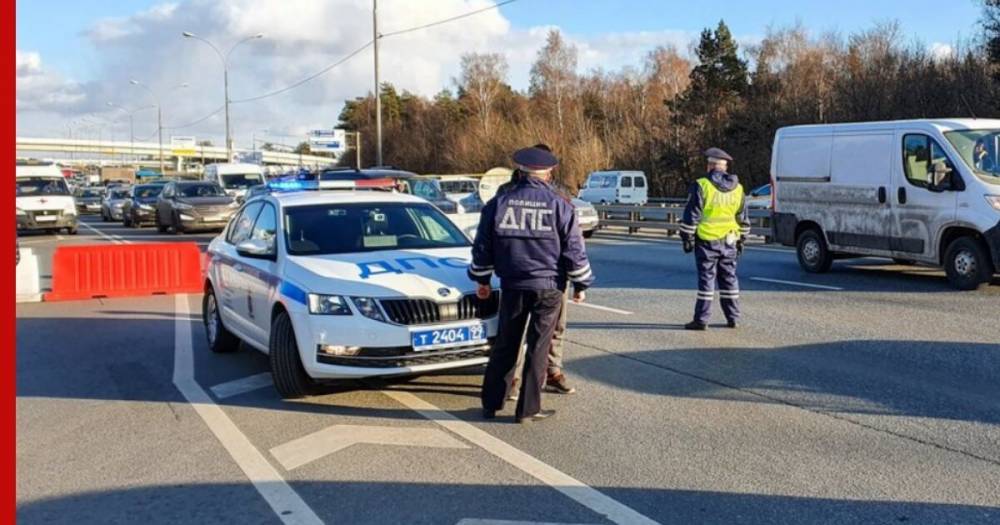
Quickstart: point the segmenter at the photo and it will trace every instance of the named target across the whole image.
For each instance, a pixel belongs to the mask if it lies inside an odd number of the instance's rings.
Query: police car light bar
[[[335,190],[378,189],[391,190],[395,184],[393,180],[388,178],[381,178],[379,179],[343,180],[321,181],[277,180],[268,183],[268,189],[273,192],[313,191],[320,190]]]

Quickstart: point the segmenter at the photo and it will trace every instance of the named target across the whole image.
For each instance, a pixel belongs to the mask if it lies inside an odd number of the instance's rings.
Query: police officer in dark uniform
[[[704,152],[708,162],[708,174],[691,185],[680,231],[684,252],[695,251],[698,273],[698,293],[693,321],[684,326],[689,330],[705,330],[711,314],[711,308],[717,288],[728,328],[738,328],[740,316],[737,261],[743,250],[743,245],[750,228],[743,188],[736,175],[728,173],[728,164],[734,159],[724,151],[713,147]]]
[[[574,283],[573,301],[582,302],[585,298],[585,291],[593,279],[573,205],[557,194],[549,184],[552,170],[559,162],[550,151],[533,147],[519,150],[512,156],[520,174],[512,188],[489,201],[483,208],[473,247],[469,276],[479,284],[477,294],[482,298],[489,297],[491,274],[496,273],[501,282],[501,297],[499,331],[485,374],[482,392],[483,416],[490,420],[503,407],[507,391],[507,376],[514,366],[524,338],[527,346],[520,392],[514,418],[520,423],[543,419],[554,412],[541,409],[541,395],[546,376],[549,348],[560,312],[563,294],[568,281]]]

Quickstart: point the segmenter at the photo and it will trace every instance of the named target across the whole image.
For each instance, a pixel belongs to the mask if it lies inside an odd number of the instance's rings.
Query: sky
[[[162,103],[166,135],[190,135],[223,143],[223,113],[211,114],[224,102],[221,61],[206,44],[181,37],[181,31],[192,31],[224,49],[248,35],[264,33],[264,38],[240,45],[230,56],[230,96],[235,101],[278,90],[320,71],[371,39],[371,0],[17,0],[17,134],[27,136],[98,138],[97,133],[126,141],[129,127],[126,113],[108,106],[108,101],[131,109]],[[510,83],[517,89],[526,89],[531,65],[549,30],[557,27],[578,48],[580,73],[598,67],[608,70],[640,65],[643,56],[656,45],[673,44],[686,53],[701,30],[724,19],[741,45],[758,42],[770,27],[785,27],[798,23],[815,34],[833,31],[845,34],[868,28],[879,22],[899,21],[907,42],[918,42],[944,53],[979,33],[979,3],[975,0],[840,0],[833,2],[778,0],[521,0],[457,21],[381,40],[381,79],[425,96],[453,86],[462,52],[503,52],[510,65]],[[233,136],[238,146],[249,147],[251,133],[275,142],[298,143],[308,130],[335,127],[343,102],[372,90],[372,52],[368,48],[326,74],[285,93],[255,101],[231,104]],[[428,23],[493,5],[495,0],[379,0],[379,22],[382,33]],[[155,111],[146,108],[135,113],[136,140],[152,140],[156,130]],[[152,88],[156,96],[128,83],[133,78]]]

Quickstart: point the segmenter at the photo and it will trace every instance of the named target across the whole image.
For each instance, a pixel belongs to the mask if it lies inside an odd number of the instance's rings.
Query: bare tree
[[[494,105],[507,81],[508,65],[504,56],[498,53],[481,54],[469,53],[461,56],[461,76],[456,82],[462,95],[469,98],[474,106],[481,126],[484,137],[490,135],[490,127]]]
[[[549,103],[554,111],[560,135],[565,133],[565,117],[567,100],[574,95],[573,91],[577,81],[577,51],[576,47],[566,42],[558,30],[550,30],[547,37],[546,44],[539,52],[536,60],[531,69],[530,91],[532,95],[540,97]]]

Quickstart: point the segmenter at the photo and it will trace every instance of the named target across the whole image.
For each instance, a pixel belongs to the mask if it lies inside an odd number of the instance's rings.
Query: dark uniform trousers
[[[698,297],[695,307],[694,320],[707,325],[711,315],[711,310],[715,290],[719,289],[720,303],[727,320],[734,321],[738,320],[740,316],[739,301],[739,287],[737,275],[737,261],[738,255],[736,246],[728,244],[724,240],[708,241],[696,239],[695,254],[698,271]]]
[[[498,335],[486,369],[482,394],[482,405],[485,410],[500,410],[503,406],[508,389],[507,376],[516,364],[523,337],[527,345],[521,384],[521,389],[515,413],[516,417],[533,415],[540,412],[542,389],[546,378],[549,349],[560,313],[563,291],[553,289],[549,290],[502,290],[499,317]]]

